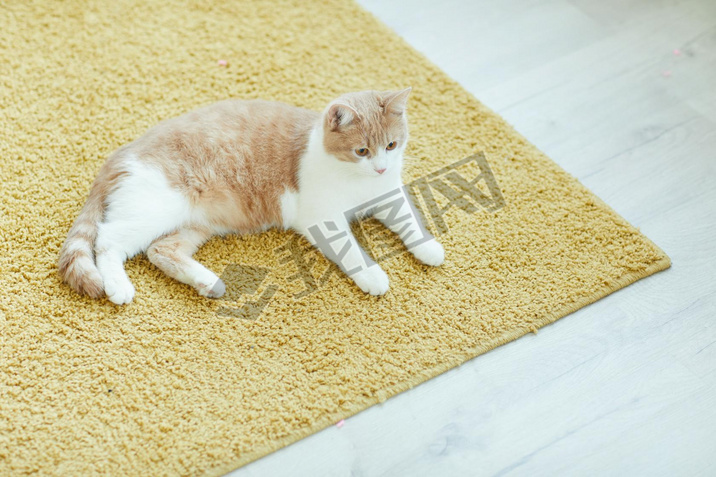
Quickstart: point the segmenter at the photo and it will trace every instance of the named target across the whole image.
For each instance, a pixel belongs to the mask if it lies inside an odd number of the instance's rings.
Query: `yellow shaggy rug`
[[[0,474],[115,475],[216,475],[236,468],[414,386],[469,359],[549,323],[632,282],[669,266],[669,258],[644,236],[372,16],[347,0],[217,1],[7,1],[0,5],[0,162],[3,182],[0,191],[0,326],[3,334],[0,361]],[[138,291],[134,302],[124,308],[78,296],[58,280],[57,253],[106,155],[160,120],[221,99],[263,97],[319,110],[339,93],[367,89],[394,89],[413,86],[409,107],[412,138],[404,175],[428,224],[447,249],[446,265],[437,269],[421,266],[371,220],[356,229],[391,278],[391,291],[381,299],[366,295],[289,232],[270,231],[257,236],[215,238],[199,251],[198,259],[223,276],[229,290],[225,299],[210,301],[159,272],[142,256],[127,262],[128,272]]]

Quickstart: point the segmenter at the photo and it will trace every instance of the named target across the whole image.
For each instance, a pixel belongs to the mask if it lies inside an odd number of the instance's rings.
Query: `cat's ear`
[[[386,113],[391,113],[396,115],[400,115],[404,114],[406,107],[408,97],[413,87],[409,87],[403,90],[391,92],[387,93],[384,97],[384,109]]]
[[[346,103],[341,101],[336,101],[329,106],[326,118],[326,124],[331,131],[334,131],[351,123],[358,115],[357,111],[352,107]]]

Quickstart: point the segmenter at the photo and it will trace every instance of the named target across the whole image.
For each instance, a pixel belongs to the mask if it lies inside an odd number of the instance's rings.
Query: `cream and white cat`
[[[401,171],[408,132],[405,109],[410,88],[395,92],[364,91],[341,96],[320,113],[276,102],[231,100],[218,103],[160,123],[137,140],[116,150],[101,168],[88,197],[60,252],[59,274],[74,289],[97,299],[104,293],[115,304],[127,304],[134,298],[135,290],[123,269],[126,259],[145,251],[150,261],[169,276],[192,286],[205,297],[220,297],[226,286],[215,274],[192,258],[197,249],[214,234],[247,233],[278,227],[296,230],[340,266],[366,294],[382,295],[390,288],[387,274],[365,254],[350,231],[348,210],[360,209],[359,217],[372,214],[403,238],[415,258],[434,267],[444,262],[444,248],[426,232],[407,200],[397,202],[401,221],[395,222],[395,191],[402,190]],[[338,238],[329,246],[320,238],[328,235]],[[392,207],[381,207],[381,197],[391,201]],[[405,240],[420,235],[423,240]]]

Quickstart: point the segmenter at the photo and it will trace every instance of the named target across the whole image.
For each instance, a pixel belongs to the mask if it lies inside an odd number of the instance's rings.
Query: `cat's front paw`
[[[361,290],[366,293],[373,295],[383,295],[389,290],[389,279],[386,273],[377,265],[373,265],[354,274],[351,277]]]
[[[432,239],[410,249],[411,252],[418,260],[427,265],[434,266],[438,266],[444,263],[445,254],[443,246],[434,239]]]

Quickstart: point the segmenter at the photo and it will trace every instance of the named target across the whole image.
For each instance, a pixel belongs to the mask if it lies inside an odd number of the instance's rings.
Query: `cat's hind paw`
[[[386,273],[377,265],[373,265],[350,276],[362,291],[371,295],[383,295],[389,290],[389,279]]]
[[[135,294],[135,288],[126,276],[120,276],[116,277],[111,277],[104,280],[104,287],[105,293],[111,302],[118,305],[123,305],[131,302]]]
[[[210,298],[220,298],[225,294],[226,288],[224,281],[220,278],[217,277],[212,286],[208,286],[210,285],[199,284],[196,288],[199,293],[203,296]]]
[[[444,264],[445,254],[443,246],[434,239],[430,240],[418,245],[410,250],[411,252],[418,260],[427,265],[434,266],[438,266]]]

